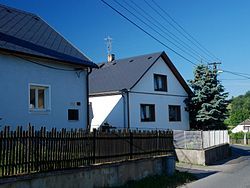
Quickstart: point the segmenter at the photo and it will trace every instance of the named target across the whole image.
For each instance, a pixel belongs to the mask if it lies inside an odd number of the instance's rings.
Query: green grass
[[[177,171],[173,176],[159,175],[147,177],[141,180],[137,181],[130,181],[124,185],[116,188],[174,188],[176,187],[192,181],[195,181],[196,179],[192,174],[185,172],[179,172]]]

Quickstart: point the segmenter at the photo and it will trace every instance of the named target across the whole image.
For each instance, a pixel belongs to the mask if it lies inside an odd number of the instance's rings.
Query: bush
[[[244,137],[244,135],[245,133],[241,131],[242,132],[234,133],[230,133],[230,138],[233,139],[243,139]],[[249,132],[247,133],[246,134],[247,138],[250,138],[250,132]]]

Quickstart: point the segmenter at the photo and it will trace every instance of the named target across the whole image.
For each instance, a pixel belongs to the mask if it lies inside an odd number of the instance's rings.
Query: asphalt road
[[[250,188],[250,147],[244,146],[240,146],[232,145],[232,157],[229,159],[221,162],[214,165],[204,167],[191,165],[190,166],[184,165],[177,165],[177,169],[184,171],[188,171],[196,175],[200,179],[194,182],[187,184],[181,187],[194,188]]]

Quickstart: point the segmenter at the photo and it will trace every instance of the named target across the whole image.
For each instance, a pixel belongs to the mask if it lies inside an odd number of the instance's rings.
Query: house
[[[91,69],[97,66],[75,47],[37,15],[5,6],[0,4],[0,86],[1,90],[0,95],[0,126],[9,125],[13,127],[19,125],[26,126],[30,123],[37,128],[41,126],[63,128],[86,128],[88,123],[88,75]]]
[[[250,132],[250,119],[246,119],[246,120],[242,122],[234,128],[232,129],[232,133],[243,132]]]
[[[168,57],[165,52],[144,55],[117,60],[115,60],[113,55],[107,63],[99,64],[99,69],[93,70],[89,77],[90,85],[90,101],[93,112],[93,118],[91,124],[91,128],[98,128],[103,124],[118,128],[142,129],[146,130],[151,129],[170,129],[189,130],[189,115],[184,101],[192,92],[183,78]]]

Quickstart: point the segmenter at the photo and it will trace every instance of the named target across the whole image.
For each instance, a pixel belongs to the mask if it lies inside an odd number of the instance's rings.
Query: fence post
[[[186,131],[184,129],[184,135],[183,133],[184,139],[184,149],[187,149],[186,142]]]
[[[202,143],[202,148],[200,149],[204,149],[204,144],[203,131],[201,131],[201,135]]]
[[[131,130],[129,131],[130,139],[130,159],[133,159],[133,134]]]
[[[93,164],[95,164],[95,160],[96,146],[96,129],[93,129],[93,149],[92,147],[93,151]]]

